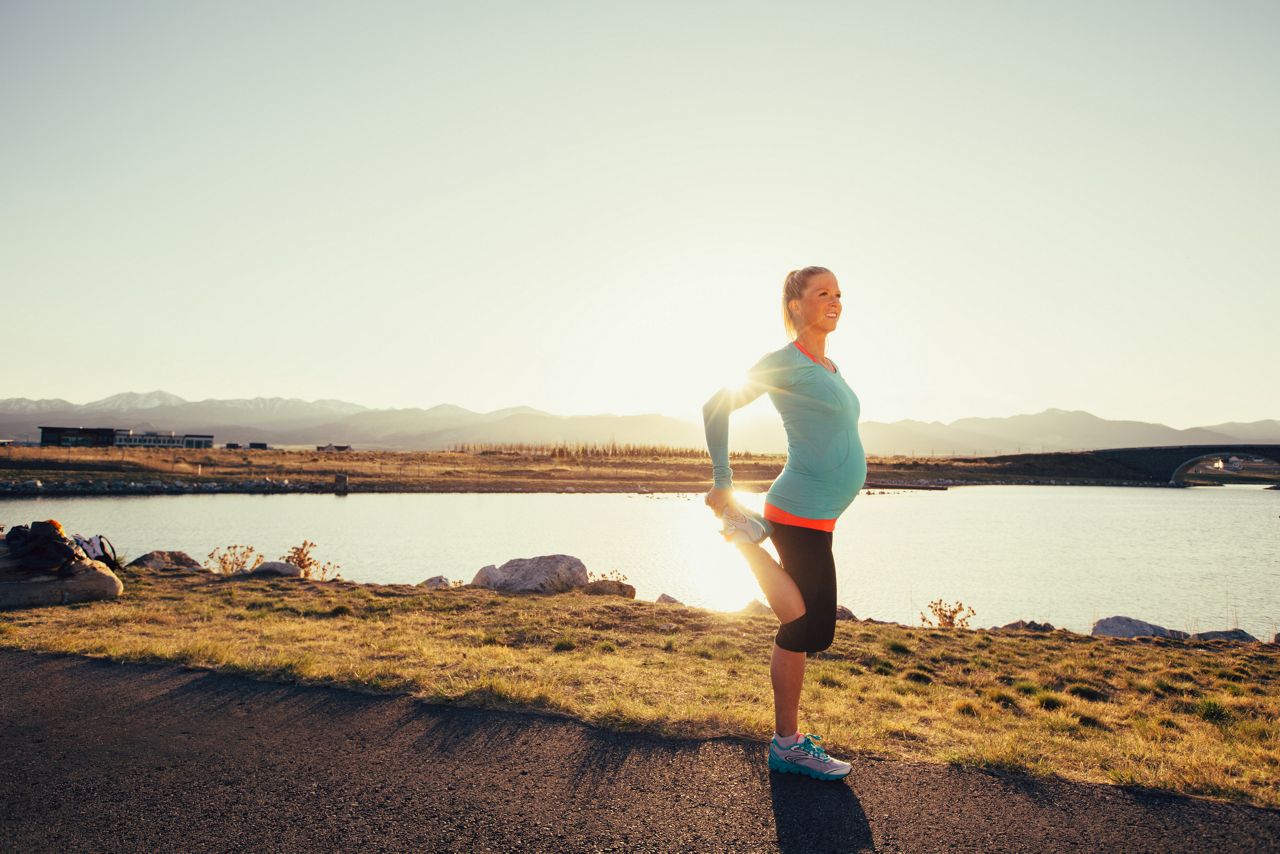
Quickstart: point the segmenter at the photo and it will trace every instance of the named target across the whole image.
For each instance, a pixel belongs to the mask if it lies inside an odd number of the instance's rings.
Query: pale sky
[[[710,3],[65,2],[0,2],[0,260],[6,366],[0,396],[89,400],[122,391],[168,390],[189,399],[266,396],[343,399],[379,408],[457,404],[480,412],[523,404],[561,414],[658,412],[692,419],[715,389],[787,341],[780,318],[781,281],[789,269],[819,263],[837,273],[847,305],[828,351],[861,399],[864,420],[943,420],[1065,408],[1180,427],[1280,417],[1280,164],[1280,6],[1272,2]]]

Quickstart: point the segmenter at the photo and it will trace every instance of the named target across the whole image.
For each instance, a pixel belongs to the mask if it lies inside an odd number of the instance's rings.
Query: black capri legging
[[[835,564],[832,552],[833,532],[773,522],[772,539],[778,553],[782,567],[795,582],[801,593],[806,611],[803,616],[780,626],[774,641],[780,648],[794,652],[817,652],[827,649],[834,639],[836,608]]]

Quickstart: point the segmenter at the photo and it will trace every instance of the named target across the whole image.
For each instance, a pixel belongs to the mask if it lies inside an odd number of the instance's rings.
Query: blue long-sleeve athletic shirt
[[[714,486],[732,487],[732,474],[728,454],[728,430],[730,413],[767,393],[783,420],[788,442],[787,462],[766,496],[766,503],[803,519],[834,520],[849,506],[865,482],[867,469],[865,454],[858,431],[861,404],[838,370],[834,372],[817,363],[795,341],[764,356],[749,370],[746,384],[740,389],[722,389],[703,406],[706,439],[713,465]]]

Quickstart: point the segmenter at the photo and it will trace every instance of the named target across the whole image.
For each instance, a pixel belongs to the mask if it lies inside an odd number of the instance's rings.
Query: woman
[[[723,536],[735,544],[747,559],[780,623],[772,651],[771,668],[776,730],[769,749],[769,768],[831,780],[847,776],[850,764],[830,757],[816,742],[821,737],[798,731],[798,708],[807,654],[829,648],[834,636],[836,603],[835,574],[832,543],[835,520],[850,504],[866,480],[866,459],[857,429],[861,405],[836,365],[826,357],[826,337],[835,330],[841,314],[841,295],[836,277],[826,268],[810,266],[786,275],[782,301],[784,325],[793,339],[787,346],[763,356],[751,369],[742,389],[722,389],[703,406],[706,436],[712,462],[714,485],[704,500],[724,522]],[[788,438],[788,461],[766,495],[763,518],[732,501],[732,472],[728,460],[728,415],[767,392],[782,418]],[[768,537],[773,540],[781,566],[758,544]]]

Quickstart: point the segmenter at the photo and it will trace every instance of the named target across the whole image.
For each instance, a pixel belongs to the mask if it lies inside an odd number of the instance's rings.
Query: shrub
[[[947,605],[940,598],[929,603],[929,609],[933,616],[933,620],[925,616],[923,612],[920,614],[921,624],[926,627],[951,628],[969,628],[969,618],[975,616],[975,611],[970,607],[957,600],[953,605]]]
[[[321,563],[310,554],[317,544],[309,540],[304,539],[302,543],[291,548],[280,560],[285,563],[298,567],[305,579],[328,580],[335,575],[340,566],[329,562]]]
[[[1107,694],[1091,686],[1082,684],[1074,684],[1067,687],[1067,693],[1085,700],[1092,702],[1104,702],[1108,700]]]
[[[205,563],[205,567],[213,572],[225,575],[252,571],[264,562],[264,557],[256,552],[252,546],[232,545],[223,548],[215,548],[208,556]]]
[[[1017,699],[1007,691],[997,690],[989,693],[989,699],[993,702],[1005,708],[1020,708]]]
[[[625,583],[629,577],[614,568],[603,573],[588,572],[588,582],[601,581],[613,581],[623,583]]]
[[[1215,724],[1227,722],[1230,718],[1230,712],[1220,703],[1211,699],[1202,699],[1194,706],[1194,713],[1204,720]]]
[[[885,643],[884,647],[888,652],[896,654],[911,654],[911,649],[900,641],[892,640]]]
[[[556,642],[553,647],[553,651],[558,652],[570,651],[576,648],[576,645],[572,639],[561,639]]]
[[[1060,697],[1054,694],[1046,692],[1040,695],[1037,699],[1039,706],[1046,711],[1052,711],[1062,707],[1065,703]]]

